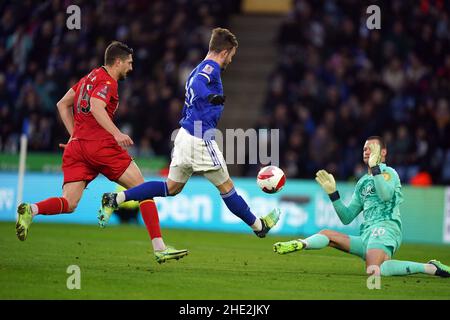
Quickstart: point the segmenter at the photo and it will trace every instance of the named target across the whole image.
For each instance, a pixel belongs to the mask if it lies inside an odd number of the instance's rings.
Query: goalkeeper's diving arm
[[[336,212],[342,223],[346,225],[352,222],[361,211],[362,211],[363,207],[359,199],[355,193],[353,194],[352,199],[348,207],[344,205],[336,188],[336,183],[333,175],[324,170],[320,170],[316,173],[316,177],[315,179],[326,193],[328,194],[332,202]]]
[[[355,194],[353,194],[351,201],[348,206],[345,205],[340,197],[339,193],[336,189],[335,193],[329,194],[330,199],[337,214],[342,223],[346,225],[350,224],[359,214],[363,208],[361,204],[357,198]]]

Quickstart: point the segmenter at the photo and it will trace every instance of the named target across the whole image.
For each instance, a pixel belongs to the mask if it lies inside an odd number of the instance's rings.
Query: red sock
[[[154,200],[145,200],[139,203],[140,207],[141,214],[151,239],[157,238],[161,238],[161,233],[157,208]]]
[[[63,197],[54,197],[35,203],[38,208],[38,214],[47,215],[52,215],[64,213],[68,213],[69,211],[69,207],[67,199]]]

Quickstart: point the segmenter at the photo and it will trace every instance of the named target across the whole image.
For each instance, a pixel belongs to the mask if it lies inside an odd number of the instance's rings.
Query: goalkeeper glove
[[[221,95],[213,94],[211,94],[207,97],[209,102],[213,105],[223,105],[226,99],[226,97]]]
[[[371,143],[369,146],[370,152],[371,152],[369,157],[368,164],[370,168],[374,167],[380,164],[381,162],[381,151],[380,144],[378,143]]]
[[[324,170],[320,170],[316,173],[316,177],[315,179],[323,189],[328,195],[332,194],[337,191],[336,190],[336,183],[334,178],[333,175]]]

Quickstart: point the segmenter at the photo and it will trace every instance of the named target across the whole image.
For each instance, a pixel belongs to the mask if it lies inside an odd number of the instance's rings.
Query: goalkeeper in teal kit
[[[403,201],[400,180],[395,170],[384,163],[387,152],[383,139],[375,135],[367,139],[363,149],[363,159],[368,168],[368,173],[358,181],[350,203],[347,207],[342,201],[336,188],[336,184],[333,176],[324,170],[317,171],[316,180],[329,196],[340,219],[346,225],[350,223],[363,211],[364,221],[360,228],[360,236],[352,236],[329,230],[323,230],[309,238],[275,243],[273,247],[275,252],[284,254],[300,250],[321,249],[329,246],[358,256],[365,260],[368,273],[380,274],[383,276],[402,275],[417,273],[422,273],[444,277],[450,277],[450,268],[438,261],[432,260],[427,263],[421,263],[406,261],[392,260],[394,253],[399,249],[402,238],[402,227],[399,206]]]

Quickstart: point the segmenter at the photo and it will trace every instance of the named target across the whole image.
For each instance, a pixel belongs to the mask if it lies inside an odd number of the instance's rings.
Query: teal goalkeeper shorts
[[[382,221],[377,223],[376,223],[368,228],[359,236],[350,236],[350,253],[354,254],[365,260],[366,252],[371,249],[381,249],[391,258],[401,245],[402,237],[401,227],[394,221]]]

